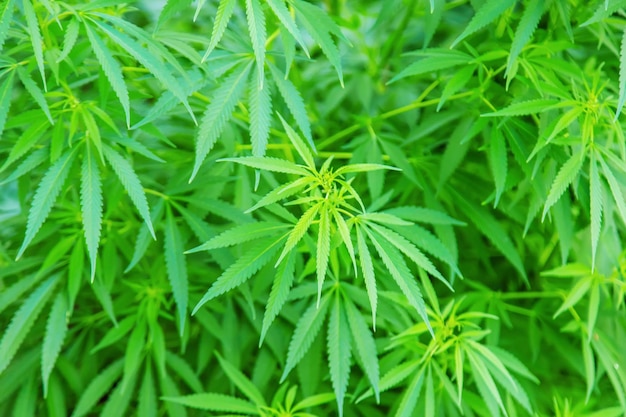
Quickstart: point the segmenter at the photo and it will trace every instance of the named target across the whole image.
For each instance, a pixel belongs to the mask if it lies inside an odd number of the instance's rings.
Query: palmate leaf
[[[216,236],[199,246],[185,252],[186,254],[236,245],[258,239],[265,236],[275,234],[290,226],[287,224],[276,222],[263,221],[236,226]]]
[[[0,85],[0,138],[2,136],[10,107],[13,89],[13,82],[15,71],[9,71],[3,81]]]
[[[510,7],[515,4],[516,0],[488,0],[483,3],[472,19],[461,34],[453,41],[450,47],[454,48],[457,44],[468,36],[479,30],[494,20]]]
[[[340,30],[331,18],[320,8],[304,1],[300,0],[293,0],[292,3],[295,9],[298,11],[297,16],[311,36],[319,45],[323,52],[335,69],[342,87],[344,84],[342,67],[338,49],[330,35],[331,33],[341,38],[344,38]]]
[[[505,72],[505,77],[508,78],[511,76],[511,71],[514,64],[523,48],[531,38],[538,25],[545,8],[544,6],[545,2],[542,0],[531,0],[525,7],[525,9],[521,19],[516,29],[507,61],[507,66]]]
[[[210,41],[206,51],[202,59],[203,63],[207,58],[220,41],[225,31],[229,21],[233,13],[237,0],[220,0],[220,2],[216,13]]]
[[[185,329],[185,322],[187,313],[188,301],[188,285],[187,266],[183,252],[183,244],[180,232],[170,206],[166,206],[166,219],[164,233],[164,246],[166,266],[168,278],[176,304],[178,312],[178,320],[179,330],[181,337]]]
[[[298,193],[310,184],[316,181],[314,177],[310,176],[306,176],[280,186],[274,189],[267,194],[252,207],[245,211],[249,213],[265,206],[269,205]]]
[[[130,104],[128,91],[125,84],[121,66],[114,57],[101,38],[92,30],[87,22],[83,21],[86,33],[94,53],[106,77],[117,96],[124,111],[126,118],[127,127],[130,128]]]
[[[339,416],[343,416],[343,407],[344,399],[347,388],[350,372],[350,359],[351,355],[350,332],[345,311],[343,307],[340,291],[335,291],[333,298],[328,325],[327,340],[328,357],[331,381],[335,394],[339,411]]]
[[[309,143],[312,149],[315,149],[315,147],[312,136],[310,123],[302,96],[292,82],[286,78],[282,71],[275,66],[270,62],[268,62],[268,67],[280,94],[283,98],[288,108],[295,120],[300,130]]]
[[[44,398],[48,393],[48,384],[49,378],[61,349],[68,329],[68,319],[67,315],[68,311],[67,295],[63,292],[59,292],[56,297],[49,314],[44,339],[42,346],[41,367]]]
[[[89,144],[86,144],[82,162],[80,195],[82,220],[85,239],[91,266],[91,282],[93,283],[95,275],[97,254],[99,245],[101,231],[103,203],[101,178],[98,163]]]
[[[284,371],[279,382],[282,383],[290,372],[298,363],[310,348],[313,341],[319,332],[326,316],[330,298],[330,293],[323,296],[319,306],[312,303],[299,319],[290,342]]]
[[[364,227],[369,239],[374,245],[380,257],[394,280],[408,300],[410,305],[414,307],[428,328],[434,338],[434,333],[430,324],[422,295],[415,278],[410,271],[398,249],[393,245],[387,241],[388,234],[382,236],[376,232],[370,231],[368,227]]]
[[[246,15],[249,33],[251,38],[254,53],[256,62],[257,72],[257,85],[259,89],[264,89],[264,75],[266,44],[266,33],[265,16],[259,0],[245,0],[246,8]]]
[[[73,150],[69,150],[56,161],[48,170],[42,179],[35,194],[29,213],[24,241],[19,250],[16,258],[19,259],[49,215],[50,211],[64,184],[76,155],[77,146]]]
[[[103,145],[103,154],[113,169],[142,218],[145,222],[153,238],[156,240],[156,237],[151,219],[146,196],[140,181],[132,166],[129,162],[112,148],[107,145]]]
[[[9,28],[11,23],[13,19],[14,6],[15,0],[8,0],[3,3],[0,7],[0,52],[3,48],[4,42],[8,34]]]
[[[193,170],[189,182],[193,180],[206,156],[215,144],[221,134],[228,119],[231,115],[237,103],[243,94],[251,66],[251,62],[247,64],[239,66],[234,69],[229,76],[224,79],[214,93],[211,102],[207,107],[200,123],[196,140],[196,152]]]
[[[195,116],[189,104],[184,90],[180,84],[170,73],[166,66],[160,61],[153,56],[151,52],[145,49],[136,41],[129,36],[123,33],[103,22],[92,19],[91,20],[117,44],[139,62],[147,69],[170,91],[182,102],[195,123],[197,123]]]
[[[0,341],[0,374],[6,369],[24,340],[48,299],[51,295],[59,279],[59,275],[53,275],[37,287],[26,299],[13,316]]]
[[[268,263],[278,250],[282,242],[286,236],[282,236],[278,238],[273,237],[257,241],[255,245],[248,250],[241,256],[229,267],[224,272],[213,284],[193,309],[192,315],[196,313],[205,303],[218,296],[240,285],[246,281],[263,266]]]
[[[30,0],[23,0],[22,5],[27,25],[28,32],[33,48],[34,57],[37,63],[44,87],[44,90],[47,90],[43,52],[43,46],[42,48],[43,40],[39,28],[39,24],[37,16]]]
[[[374,338],[363,317],[350,298],[344,294],[343,301],[343,305],[348,321],[353,342],[356,348],[355,350],[360,360],[360,362],[374,392],[377,403],[380,399],[379,394],[379,366],[376,346]]]
[[[224,162],[224,161],[237,163],[254,168],[270,171],[303,176],[310,175],[310,172],[304,167],[284,159],[269,157],[259,157],[252,156],[248,157],[228,158],[219,159],[218,162]]]
[[[222,394],[214,393],[200,393],[177,397],[163,397],[162,399],[169,402],[172,402],[186,406],[203,410],[241,414],[258,414],[258,410],[256,405],[242,399]]]
[[[306,144],[289,124],[285,120],[279,112],[278,114],[279,118],[292,144],[309,169],[316,170],[315,161],[313,155],[309,149]],[[315,153],[315,147],[313,142],[309,140],[309,144]]]
[[[560,169],[552,184],[544,205],[544,209],[542,215],[542,222],[550,208],[562,195],[567,188],[574,180],[578,174],[579,174],[586,156],[581,149],[578,152],[574,153]]]
[[[259,344],[259,348],[261,346],[268,330],[282,308],[288,297],[294,279],[295,263],[295,251],[291,251],[278,267],[276,273],[268,300],[266,304]]]
[[[75,45],[78,38],[80,26],[78,20],[79,19],[71,19],[66,28],[63,41],[63,47],[56,61],[58,63],[59,63],[67,58]]]
[[[465,349],[466,358],[468,358],[471,370],[474,376],[474,380],[483,399],[489,410],[492,416],[499,415],[498,408],[506,415],[507,415],[502,399],[491,374],[483,361],[472,349]]]

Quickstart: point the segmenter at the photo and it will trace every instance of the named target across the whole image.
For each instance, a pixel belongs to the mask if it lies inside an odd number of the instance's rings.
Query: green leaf
[[[261,346],[269,328],[287,300],[290,290],[294,280],[295,264],[295,252],[291,251],[278,267],[276,273],[268,300],[266,304],[259,344]]]
[[[10,71],[0,86],[0,138],[2,136],[10,107],[13,90],[13,86],[14,72]],[[1,48],[1,42],[0,45]]]
[[[496,190],[496,194],[494,204],[494,209],[498,204],[505,187],[507,174],[507,152],[505,139],[500,129],[493,125],[491,133],[489,152],[489,159]]]
[[[3,46],[5,41],[7,37],[10,26],[13,19],[14,5],[15,0],[6,0],[0,8],[0,50],[3,50]],[[1,128],[0,131],[1,134]]]
[[[187,313],[188,301],[188,285],[187,266],[183,252],[183,244],[180,232],[176,223],[176,220],[169,205],[166,208],[166,219],[164,233],[164,246],[167,274],[177,308],[178,312],[178,324],[181,338],[185,329],[185,322]]]
[[[340,30],[330,17],[320,8],[309,3],[299,0],[293,0],[292,4],[299,13],[297,15],[306,29],[314,40],[318,43],[323,52],[335,69],[340,82],[343,88],[343,75],[341,61],[338,48],[333,41],[330,35],[331,33],[339,37],[343,37]]]
[[[129,388],[129,383],[133,383],[139,368],[146,345],[146,328],[145,324],[141,322],[137,322],[128,340],[126,347],[124,359],[124,373],[121,385],[122,389]]]
[[[0,168],[0,172],[4,171],[12,164],[34,147],[36,146],[39,141],[44,135],[49,127],[50,126],[48,120],[43,118],[35,121],[24,130],[12,147],[4,163]],[[43,116],[42,112],[37,111],[37,114]]]
[[[602,172],[609,185],[609,188],[611,192],[621,218],[626,226],[626,201],[621,190],[621,187],[612,170],[606,163],[604,159],[600,153],[596,153],[597,157],[600,163],[602,168]]]
[[[208,47],[202,59],[203,63],[207,58],[220,41],[225,31],[229,21],[233,13],[237,0],[220,0],[212,30],[211,39]]]
[[[550,110],[563,105],[558,99],[534,99],[515,103],[514,103],[503,109],[493,112],[481,114],[481,117],[496,117],[519,116],[534,114]]]
[[[299,319],[290,342],[284,371],[279,382],[282,383],[290,372],[298,363],[310,348],[313,341],[319,332],[327,313],[330,295],[326,294],[317,307],[315,303],[312,303]]]
[[[51,125],[54,125],[54,120],[51,114],[43,92],[41,90],[32,79],[28,73],[21,67],[17,67],[16,71],[20,80],[28,92],[42,110],[48,119]]]
[[[560,168],[559,172],[553,182],[545,203],[542,215],[542,222],[550,208],[559,199],[566,189],[574,180],[579,173],[585,159],[585,155],[582,150],[580,150],[571,156],[565,164]]]
[[[412,206],[398,206],[385,210],[384,213],[388,213],[409,221],[439,225],[454,225],[463,226],[465,223],[455,219],[440,211],[427,208]]]
[[[372,313],[373,328],[376,329],[377,294],[375,275],[372,258],[362,231],[362,226],[357,226],[356,231],[360,265],[363,275]]]
[[[121,375],[123,368],[123,360],[119,359],[104,369],[100,370],[98,374],[94,377],[84,390],[82,390],[82,394],[71,416],[72,417],[81,417],[88,414],[100,399],[104,397],[116,381]]]
[[[379,235],[365,227],[365,231],[376,248],[379,255],[394,280],[408,300],[410,305],[414,307],[428,328],[434,338],[434,333],[430,324],[422,295],[415,278],[411,273],[403,258],[398,250],[387,241],[388,233],[383,236]]]
[[[618,103],[615,115],[614,120],[617,120],[622,111],[622,109],[626,100],[626,31],[625,29],[622,39],[620,51],[620,60],[619,83],[619,92]]]
[[[588,291],[591,286],[593,280],[593,276],[588,276],[578,280],[577,282],[569,292],[565,299],[563,303],[555,313],[554,312],[553,318],[558,317],[561,313],[575,305],[582,297],[586,295]]]
[[[265,236],[272,235],[289,227],[287,224],[275,222],[256,222],[233,227],[218,235],[201,245],[184,253],[193,253],[201,251],[214,249],[236,245],[258,239]]]
[[[128,194],[131,200],[137,209],[140,215],[145,222],[153,238],[156,240],[156,238],[145,193],[140,181],[131,164],[123,157],[112,148],[103,144],[103,152],[105,157],[118,177]]]
[[[465,349],[466,356],[469,360],[470,365],[476,383],[482,398],[484,399],[492,415],[499,415],[498,406],[506,416],[507,414],[502,399],[493,379],[482,359],[478,357],[472,349]]]
[[[292,411],[294,412],[300,410],[302,410],[313,407],[330,402],[335,399],[335,395],[332,393],[323,393],[308,397],[299,402],[293,406]]]
[[[266,2],[270,7],[275,15],[280,21],[282,25],[281,29],[284,27],[298,43],[301,46],[307,57],[310,57],[308,50],[299,30],[295,22],[290,13],[283,0],[266,0]]]
[[[597,166],[595,152],[591,152],[590,159],[590,170],[589,174],[590,186],[590,211],[591,223],[590,227],[591,231],[592,267],[592,272],[595,268],[595,263],[598,243],[600,235],[602,220],[603,199],[602,198],[602,188]]]
[[[0,343],[0,374],[2,374],[10,363],[45,305],[59,279],[59,275],[53,275],[37,287],[26,299],[15,313],[3,334]]]
[[[142,380],[138,395],[137,414],[141,416],[150,417],[157,417],[158,413],[158,408],[156,395],[151,366],[147,365],[144,372],[144,376]]]
[[[207,155],[215,144],[222,132],[237,103],[242,96],[251,66],[251,64],[240,66],[221,82],[219,86],[215,91],[212,100],[206,109],[203,117],[200,122],[198,133],[196,140],[196,155],[193,169],[190,180],[190,183],[196,175],[202,163]]]
[[[92,355],[102,349],[112,345],[122,339],[127,334],[137,325],[137,319],[135,315],[126,317],[119,322],[117,326],[111,327],[100,339],[96,346],[95,346],[88,352]]]
[[[347,388],[350,372],[350,362],[351,352],[349,336],[350,332],[345,312],[342,306],[340,293],[337,290],[334,295],[334,300],[331,308],[328,326],[327,339],[328,357],[330,373],[330,377],[337,401],[340,417],[343,415],[343,407],[344,399]]]
[[[316,168],[315,163],[313,155],[309,149],[306,144],[290,125],[286,122],[280,113],[278,113],[279,118],[292,144],[309,169],[315,172]],[[313,152],[317,152],[316,151],[314,144],[310,139],[309,144],[313,150]]]
[[[28,218],[24,240],[19,250],[16,259],[20,258],[47,218],[53,205],[62,189],[76,154],[76,147],[73,151],[68,151],[58,159],[56,163],[49,168],[39,184],[32,203]]]
[[[127,127],[130,128],[130,107],[129,94],[125,84],[121,66],[114,58],[112,53],[106,46],[102,39],[92,30],[88,24],[84,21],[84,26],[93,51],[106,77],[117,96],[124,111],[126,118]]]
[[[192,315],[194,315],[202,305],[214,298],[240,285],[246,281],[272,258],[279,249],[279,245],[283,240],[285,236],[282,236],[277,239],[273,238],[259,240],[251,247],[230,266],[222,274],[209,289],[193,309]]]
[[[96,261],[100,238],[102,219],[102,209],[103,203],[101,179],[97,161],[88,143],[85,147],[85,153],[83,157],[81,173],[81,186],[80,190],[81,202],[81,211],[84,234],[91,265],[91,281],[93,284],[96,268]]]
[[[586,392],[585,402],[587,403],[595,386],[596,373],[594,357],[590,342],[583,337],[581,337],[581,347],[582,353],[585,372]]]
[[[343,303],[350,328],[350,332],[358,355],[364,371],[374,391],[377,403],[380,401],[379,392],[379,368],[376,345],[374,338],[361,314],[349,297],[344,294],[344,303]]]
[[[291,182],[282,185],[272,190],[262,198],[252,207],[245,211],[249,213],[258,209],[272,204],[296,194],[302,190],[308,185],[316,181],[316,179],[312,176],[308,175],[308,176],[299,178]]]
[[[235,384],[240,391],[258,407],[266,406],[265,400],[262,394],[256,386],[241,372],[234,366],[217,354],[217,357],[220,365],[229,379]]]
[[[161,62],[151,53],[130,37],[124,33],[119,31],[103,22],[92,20],[95,23],[116,43],[138,61],[147,69],[170,91],[182,102],[195,123],[197,123],[195,116],[189,104],[184,90],[180,83],[173,77],[165,65]]]
[[[66,28],[63,41],[63,47],[61,52],[57,58],[56,62],[59,63],[66,59],[69,55],[75,45],[78,38],[80,28],[79,23],[77,19],[71,19]]]
[[[133,269],[142,258],[144,255],[151,241],[149,238],[150,232],[146,223],[144,222],[141,226],[137,235],[137,240],[136,238],[133,254],[131,260],[124,271],[126,273]],[[151,219],[153,223],[157,223],[160,219],[162,215],[165,202],[163,199],[159,199],[152,209],[151,214]]]
[[[327,271],[330,253],[331,227],[331,223],[329,210],[333,209],[327,204],[322,204],[320,212],[318,227],[318,237],[316,249],[316,270],[318,290],[317,299],[319,304],[321,297],[322,287],[324,283]]]
[[[299,242],[304,236],[313,222],[324,202],[320,201],[307,209],[307,210],[301,217],[293,228],[288,237],[282,252],[275,264],[275,268],[279,264],[286,254],[290,252]]]
[[[450,47],[454,48],[457,44],[468,36],[479,30],[494,20],[515,3],[515,0],[486,0],[463,31],[452,43]]]
[[[253,49],[256,61],[258,80],[257,88],[264,89],[264,73],[266,46],[266,33],[265,16],[258,0],[245,0],[246,8],[246,15],[250,37],[251,37]]]
[[[531,0],[525,7],[525,9],[521,19],[516,29],[507,61],[507,64],[505,72],[505,77],[508,78],[511,76],[511,70],[520,53],[532,36],[537,27],[544,12],[544,0]]]
[[[252,155],[258,157],[264,156],[266,151],[269,135],[271,123],[272,106],[271,91],[270,86],[260,87],[262,81],[260,78],[261,76],[257,71],[256,76],[256,80],[250,83],[249,96],[250,118],[250,133],[252,148]]]
[[[283,173],[303,176],[310,175],[310,172],[304,167],[283,159],[264,156],[266,157],[247,156],[249,157],[227,158],[218,159],[218,162],[233,162],[254,168]]]
[[[315,147],[312,136],[310,123],[302,96],[292,82],[275,66],[270,62],[268,62],[268,66],[280,94],[283,98],[298,127],[306,139],[313,150],[315,150]],[[308,159],[303,157],[303,158],[308,165]],[[283,120],[283,127],[286,124]],[[290,131],[286,129],[289,135]]]
[[[22,5],[27,25],[28,32],[31,42],[35,59],[40,72],[45,91],[47,91],[45,72],[45,68],[42,43],[43,45],[43,40],[39,28],[39,24],[37,16],[30,0],[23,0]]]
[[[203,410],[243,414],[251,414],[258,415],[258,408],[253,404],[247,401],[234,397],[222,394],[214,393],[203,393],[177,397],[161,397],[162,400],[184,405],[184,406]]]
[[[440,70],[462,65],[466,65],[473,61],[475,58],[469,54],[458,51],[452,50],[435,49],[423,51],[426,58],[414,62],[405,68],[391,79],[387,84],[391,84],[398,80],[412,76],[435,72]]]
[[[67,296],[63,292],[59,292],[56,297],[49,314],[42,346],[41,368],[44,397],[47,397],[48,391],[48,384],[49,378],[62,347],[68,328],[68,309]]]

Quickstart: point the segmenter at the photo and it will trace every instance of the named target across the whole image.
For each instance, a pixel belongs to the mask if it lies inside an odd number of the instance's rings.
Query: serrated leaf
[[[59,63],[66,59],[68,57],[77,41],[80,27],[77,19],[71,19],[69,23],[67,24],[63,40],[63,47],[60,54],[57,58],[56,62]]]
[[[393,246],[387,240],[387,235],[381,237],[377,232],[371,231],[367,228],[364,228],[370,240],[374,245],[385,266],[394,280],[408,300],[410,305],[415,308],[417,312],[428,328],[430,333],[434,338],[434,333],[429,321],[424,301],[416,280],[410,271],[398,249]]]
[[[257,69],[258,89],[264,89],[264,73],[266,46],[266,33],[265,16],[258,0],[245,0],[246,8],[246,15],[249,33],[251,38]]]
[[[268,141],[271,123],[272,106],[271,89],[267,86],[260,88],[261,80],[258,71],[255,76],[256,80],[250,83],[249,96],[250,118],[250,133],[252,148],[252,156],[261,157],[265,155]]]
[[[54,120],[51,114],[47,103],[43,93],[23,67],[17,67],[16,71],[21,82],[30,95],[43,111],[51,125],[54,125]]]
[[[48,396],[48,384],[49,378],[61,349],[68,329],[68,310],[67,297],[63,292],[59,292],[56,297],[49,314],[42,346],[41,369],[44,398]]]
[[[313,141],[309,119],[306,110],[304,102],[300,93],[291,81],[285,78],[281,71],[270,62],[268,62],[268,66],[270,69],[274,81],[290,112],[294,118],[300,130],[310,144],[311,148],[315,150],[315,146]]]
[[[115,382],[121,375],[123,368],[123,360],[120,359],[99,372],[91,381],[88,386],[84,389],[72,414],[71,417],[81,417],[88,414],[100,399],[106,395]]]
[[[39,141],[46,132],[47,128],[50,126],[48,120],[43,118],[35,121],[26,128],[11,148],[8,156],[0,168],[0,172],[4,171],[12,164],[19,159],[30,150],[37,145]],[[43,116],[42,111],[37,111],[37,116]]]
[[[84,26],[93,51],[106,77],[117,96],[124,111],[126,118],[127,127],[130,128],[130,104],[128,91],[125,84],[121,66],[115,59],[101,38],[92,30],[88,24],[84,21]]]
[[[480,358],[479,359],[472,349],[465,349],[467,359],[468,358],[473,375],[481,396],[485,401],[492,415],[499,415],[498,408],[506,415],[507,415],[503,402],[492,376]]]
[[[121,384],[122,390],[129,388],[129,384],[133,382],[142,360],[142,356],[145,349],[146,341],[146,328],[145,324],[141,322],[137,322],[135,327],[131,333],[127,343],[124,358],[124,371]]]
[[[352,261],[354,267],[355,277],[357,274],[357,266],[354,247],[351,239],[349,226],[341,214],[338,210],[332,210],[333,217],[335,221],[335,224],[345,246]]]
[[[258,407],[262,407],[266,405],[265,399],[264,399],[262,394],[259,390],[241,371],[217,354],[217,357],[220,365],[231,382],[235,384],[240,391]]]
[[[625,29],[622,39],[620,51],[620,59],[619,82],[619,90],[618,103],[615,115],[614,120],[617,120],[622,111],[624,104],[626,100],[626,31]]]
[[[482,5],[473,17],[462,33],[453,41],[450,47],[454,48],[457,44],[468,36],[479,30],[494,20],[515,3],[515,0],[488,0],[482,4]]]
[[[318,227],[318,237],[316,249],[316,270],[318,290],[317,296],[318,304],[321,298],[322,287],[324,283],[327,271],[330,253],[331,227],[331,223],[329,210],[333,209],[327,204],[322,204],[320,212]]]
[[[270,7],[275,15],[280,21],[282,25],[280,29],[285,28],[302,48],[305,53],[307,57],[310,57],[308,50],[299,30],[295,22],[290,13],[283,0],[266,0],[266,2]]]
[[[291,251],[300,241],[304,236],[310,227],[317,215],[324,201],[320,201],[307,209],[300,218],[289,234],[282,252],[275,264],[275,267],[281,262],[285,255]]]
[[[591,286],[593,277],[591,276],[586,276],[586,277],[579,279],[569,292],[566,297],[563,303],[555,313],[554,312],[553,318],[557,317],[566,310],[574,306],[586,294]]]
[[[145,368],[144,374],[138,394],[137,414],[141,416],[150,417],[157,417],[158,409],[156,393],[152,372],[152,367],[148,364]]]
[[[354,164],[345,165],[337,169],[335,172],[336,175],[342,175],[348,173],[366,172],[382,170],[386,170],[401,171],[401,169],[393,166],[371,163],[358,163]]]
[[[141,226],[137,235],[131,260],[123,273],[129,272],[141,260],[147,249],[151,241],[149,238],[150,236],[150,231],[145,221]],[[152,209],[150,215],[153,224],[158,222],[162,215],[165,203],[163,199],[159,199]]]
[[[592,272],[595,268],[595,263],[598,243],[600,235],[602,220],[603,201],[602,196],[602,188],[597,166],[595,152],[591,152],[590,159],[590,169],[589,173],[590,189],[590,213],[591,223],[590,227],[591,231],[592,267]]]
[[[544,10],[544,0],[531,0],[525,7],[524,12],[516,29],[507,61],[507,64],[505,72],[505,78],[509,78],[511,75],[511,70],[520,53],[532,36],[538,25]]]
[[[499,128],[493,125],[491,134],[489,152],[489,160],[493,178],[495,183],[496,195],[494,201],[494,209],[498,204],[505,187],[507,174],[507,152],[505,139]]]
[[[118,325],[110,328],[99,341],[89,352],[90,354],[94,354],[100,350],[109,346],[110,346],[123,338],[127,334],[136,326],[137,322],[137,318],[135,315],[126,317],[119,322]]]
[[[0,138],[2,136],[10,107],[13,90],[13,82],[15,71],[10,71],[0,86]],[[1,48],[1,42],[0,45]]]
[[[224,79],[214,93],[212,100],[206,109],[202,119],[201,119],[196,140],[196,153],[194,165],[190,180],[190,183],[196,175],[203,161],[214,145],[221,134],[228,119],[231,115],[237,103],[242,96],[251,66],[250,64],[240,66]]]
[[[363,275],[372,313],[373,328],[376,329],[377,294],[375,275],[372,258],[362,231],[362,226],[356,226],[357,244],[358,249],[360,265]]]
[[[249,213],[262,207],[267,206],[296,194],[306,187],[308,185],[316,181],[315,177],[309,176],[299,178],[296,180],[282,185],[272,190],[262,198],[252,207],[245,211]]]
[[[214,393],[201,393],[177,397],[162,397],[163,400],[183,405],[188,407],[205,410],[242,414],[259,414],[256,405],[242,399],[222,394]]]
[[[347,388],[350,372],[350,365],[351,349],[349,337],[350,331],[347,321],[346,315],[342,306],[340,293],[337,290],[334,295],[334,301],[330,312],[330,316],[328,324],[327,341],[328,357],[331,382],[335,393],[340,417],[343,415],[343,407],[344,399]]]
[[[0,343],[0,374],[2,374],[11,361],[27,335],[51,294],[59,279],[59,275],[54,275],[38,286],[26,299],[15,313],[3,334]]]
[[[214,237],[203,244],[197,247],[187,251],[184,253],[193,253],[201,251],[214,249],[236,245],[258,239],[265,236],[274,234],[290,226],[287,223],[269,222],[257,222],[236,226]]]
[[[103,203],[101,179],[97,161],[90,146],[86,144],[82,162],[80,195],[81,199],[81,211],[84,235],[87,248],[89,255],[91,267],[91,281],[93,284],[96,268],[96,262],[101,232]]]
[[[510,105],[503,109],[493,112],[481,114],[481,117],[496,117],[519,116],[534,114],[549,110],[564,104],[556,99],[532,99],[534,100],[521,101]]]
[[[13,19],[14,5],[15,0],[6,0],[0,8],[0,50],[2,50],[4,43],[9,31],[10,25]]]
[[[374,392],[377,403],[380,401],[379,390],[379,366],[376,346],[374,338],[361,314],[349,297],[344,296],[344,306],[350,328],[350,332],[364,371]]]
[[[140,181],[131,164],[123,157],[112,148],[103,144],[103,153],[105,157],[118,177],[148,228],[153,238],[156,240],[155,234],[150,215],[150,211],[148,205],[146,196]]]
[[[240,285],[246,281],[272,258],[280,247],[279,245],[286,236],[282,236],[277,239],[273,238],[265,239],[257,241],[255,245],[251,247],[230,266],[222,274],[213,284],[194,308],[192,314],[193,315],[207,302],[216,297]]]
[[[183,244],[180,232],[175,218],[169,205],[166,208],[166,218],[164,234],[164,244],[165,258],[168,278],[176,304],[178,312],[178,324],[181,338],[185,329],[185,325],[188,303],[188,282],[186,261],[183,252]]]
[[[270,171],[303,176],[310,175],[310,172],[304,167],[287,160],[273,157],[266,157],[247,156],[249,157],[227,158],[218,159],[218,162],[233,162],[254,168]]]
[[[621,191],[621,187],[612,170],[606,163],[604,159],[600,153],[598,153],[597,156],[602,168],[602,172],[609,185],[614,201],[616,205],[621,218],[626,226],[626,201]]]
[[[314,171],[316,170],[315,163],[313,155],[310,150],[305,143],[295,131],[284,119],[280,113],[278,113],[279,118],[292,144],[300,156],[304,161],[308,168]],[[316,151],[314,144],[310,139],[309,144],[315,153]]]
[[[392,214],[403,219],[408,220],[413,222],[426,223],[438,225],[453,225],[464,226],[465,223],[451,217],[445,213],[440,211],[422,207],[410,206],[401,206],[388,209],[383,212]]]
[[[289,346],[285,367],[279,383],[282,383],[290,372],[300,361],[309,349],[313,341],[319,332],[327,313],[330,295],[324,295],[318,307],[315,303],[312,303],[299,319],[291,339]]]
[[[409,65],[391,79],[387,84],[391,84],[401,79],[412,76],[435,72],[440,70],[462,65],[466,65],[473,61],[475,58],[469,54],[453,50],[435,50],[438,52],[432,56],[428,56],[429,51],[427,50],[423,53],[427,55],[427,57],[419,60]]]
[[[220,41],[225,31],[229,21],[233,13],[237,0],[220,0],[220,2],[216,13],[209,45],[202,59],[203,63]]]
[[[261,333],[259,343],[259,347],[263,343],[266,333],[286,301],[294,279],[295,263],[295,252],[291,251],[287,256],[280,264],[277,268],[271,291],[266,304]]]
[[[585,159],[582,149],[572,155],[564,165],[560,169],[552,184],[544,205],[544,209],[542,215],[542,222],[550,208],[561,196],[579,173]]]
[[[293,0],[292,4],[299,13],[297,15],[306,29],[314,40],[318,43],[323,52],[335,69],[342,87],[344,86],[342,67],[338,49],[330,35],[331,33],[339,37],[343,37],[340,30],[331,18],[320,8],[309,3],[299,0]]]
[[[195,123],[197,123],[195,116],[188,102],[184,89],[170,73],[165,65],[156,58],[147,50],[129,36],[103,22],[92,20],[95,23],[116,43],[139,62],[147,69],[170,91],[182,102]]]
[[[28,32],[31,42],[35,59],[37,63],[44,87],[44,90],[47,91],[44,60],[43,53],[43,46],[42,48],[43,40],[39,28],[39,24],[37,16],[30,0],[23,0],[22,6],[27,25]]]
[[[76,154],[74,150],[68,151],[62,156],[47,171],[38,186],[29,213],[24,240],[19,250],[16,259],[20,258],[47,218],[64,184]]]

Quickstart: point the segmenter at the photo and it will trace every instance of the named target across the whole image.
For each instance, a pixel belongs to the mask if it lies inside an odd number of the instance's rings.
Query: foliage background
[[[626,414],[626,317],[624,313],[626,262],[622,244],[626,217],[626,151],[621,114],[626,94],[625,1],[529,0],[451,0],[329,1],[273,0],[169,1],[162,8],[138,2],[97,1],[5,0],[0,4],[0,394],[0,414],[9,416],[160,415],[456,415],[622,416]]]

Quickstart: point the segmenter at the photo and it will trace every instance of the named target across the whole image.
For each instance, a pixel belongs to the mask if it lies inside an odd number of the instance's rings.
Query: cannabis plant
[[[623,112],[626,96],[626,2],[622,0],[322,0],[93,0],[3,0],[0,4],[0,416],[146,416],[243,415],[267,417],[347,416],[558,416],[617,417],[626,415],[626,247],[626,143]]]

